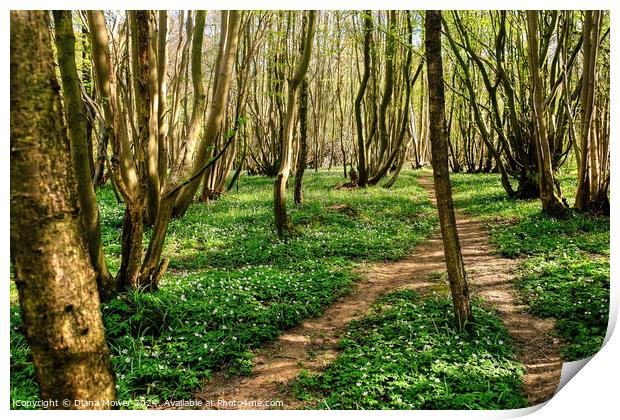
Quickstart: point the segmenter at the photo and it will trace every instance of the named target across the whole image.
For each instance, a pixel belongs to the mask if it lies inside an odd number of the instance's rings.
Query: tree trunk
[[[68,134],[71,144],[70,150],[76,177],[81,216],[87,240],[90,260],[97,276],[98,289],[102,300],[109,298],[116,290],[113,278],[109,272],[105,263],[103,249],[101,242],[100,215],[92,182],[89,158],[89,146],[87,142],[87,121],[86,112],[81,96],[77,68],[75,58],[75,37],[72,24],[71,11],[54,11],[55,38],[63,91]]]
[[[155,22],[154,14],[150,11],[142,10],[129,12],[132,39],[134,74],[134,86],[137,121],[137,138],[134,142],[134,150],[137,155],[143,154],[143,159],[138,158],[138,172],[140,177],[146,179],[145,212],[145,222],[152,226],[158,213],[160,189],[159,166],[158,93],[159,89],[157,71]],[[146,167],[141,167],[144,163]]]
[[[221,63],[216,67],[218,72],[212,100],[204,136],[197,149],[192,171],[194,173],[204,166],[207,160],[207,152],[209,148],[215,145],[217,138],[220,133],[226,105],[228,101],[232,71],[238,43],[240,22],[239,11],[222,11],[222,22],[226,21],[226,31],[222,30],[221,55]],[[177,197],[173,214],[176,218],[184,215],[199,187],[201,178],[197,179],[183,188]]]
[[[88,31],[86,25],[81,25],[81,41],[80,43],[82,48],[80,69],[81,83],[87,95],[91,97],[93,96],[94,90],[92,77],[91,58],[90,44],[88,38]],[[92,109],[86,109],[87,116],[86,121],[87,143],[88,147],[87,150],[91,176],[91,180],[95,175],[95,168],[94,151],[93,138],[95,115]]]
[[[158,40],[157,44],[158,50],[157,56],[158,64],[157,74],[158,80],[158,105],[157,109],[158,127],[158,177],[161,182],[165,181],[168,164],[168,138],[167,140],[168,127],[166,115],[167,109],[167,79],[168,57],[167,41],[168,23],[168,16],[166,10],[159,10],[159,21]]]
[[[364,127],[362,119],[361,108],[364,96],[370,76],[370,44],[372,36],[373,25],[372,20],[372,11],[368,10],[363,12],[364,16],[364,37],[363,52],[364,70],[357,95],[355,99],[354,110],[356,122],[358,146],[358,169],[359,175],[358,186],[365,187],[368,181],[368,169],[366,143],[364,137]]]
[[[277,232],[280,237],[291,235],[294,229],[288,217],[286,206],[286,184],[290,173],[292,161],[292,146],[293,134],[295,126],[294,122],[295,106],[297,90],[307,72],[311,56],[316,18],[316,11],[311,10],[304,15],[304,22],[302,32],[302,37],[303,51],[292,78],[289,82],[287,105],[284,134],[282,141],[280,167],[274,185],[274,208],[275,224]]]
[[[86,408],[74,405],[75,400],[98,401],[102,403],[98,408],[108,408],[104,404],[115,399],[115,385],[105,340],[95,273],[91,265],[81,224],[74,171],[69,154],[69,143],[63,123],[62,106],[54,66],[49,29],[49,13],[41,11],[13,11],[10,16],[11,166],[11,253],[15,269],[15,277],[26,336],[32,355],[42,400],[70,400],[70,407],[59,406],[58,408]]]
[[[425,24],[426,38],[425,42],[429,93],[429,106],[431,151],[436,197],[449,279],[455,314],[455,325],[458,331],[463,330],[472,319],[467,280],[458,235],[453,205],[449,175],[445,112],[445,105],[441,48],[441,11],[426,11]]]
[[[389,10],[389,25],[387,29],[385,45],[385,82],[383,95],[379,110],[379,134],[380,148],[377,162],[377,166],[381,165],[384,156],[388,147],[389,138],[389,134],[387,126],[387,109],[391,100],[393,91],[393,75],[394,71],[393,66],[395,51],[395,44],[396,18],[396,10]]]
[[[547,135],[547,129],[544,117],[542,83],[540,75],[540,68],[538,52],[538,11],[527,11],[528,35],[528,42],[529,48],[528,55],[530,67],[531,82],[533,87],[533,95],[532,99],[534,115],[536,124],[536,145],[539,173],[539,185],[543,212],[553,215],[563,215],[565,212],[565,208],[560,198],[555,192],[554,177],[551,159],[551,155],[549,143]]]
[[[596,64],[598,49],[598,37],[600,22],[600,13],[596,11],[585,11],[585,18],[583,28],[584,35],[583,50],[584,61],[581,94],[581,155],[578,164],[578,183],[574,208],[582,210],[595,208],[594,198],[598,196],[599,188],[601,184],[599,180],[600,174],[600,166],[598,161],[597,138],[594,123],[595,116]]]
[[[452,50],[464,74],[463,80],[468,91],[469,95],[469,99],[474,111],[474,118],[479,130],[484,143],[487,147],[489,152],[495,160],[500,173],[502,186],[509,197],[514,197],[515,194],[501,158],[501,156],[493,144],[493,140],[485,121],[484,121],[477,101],[479,96],[474,89],[470,72],[469,67],[465,62],[460,53],[460,49],[456,44],[450,33],[447,25],[445,25],[445,32]]]
[[[300,128],[299,151],[295,176],[294,202],[298,205],[302,204],[303,200],[303,191],[302,187],[303,181],[303,177],[307,162],[307,117],[308,95],[308,84],[307,79],[305,76],[301,84],[300,92],[299,115]]]
[[[411,87],[415,82],[422,68],[422,60],[412,80],[410,75],[412,58],[412,50],[408,49],[405,61],[402,68],[405,93],[402,116],[397,138],[393,145],[392,151],[387,158],[379,161],[381,164],[374,175],[368,180],[368,184],[373,185],[377,184],[385,175],[390,168],[394,165],[400,155],[404,140],[409,124],[409,110]],[[407,21],[408,33],[411,34],[413,30],[410,14],[407,11]],[[379,126],[382,126],[381,130],[385,130],[385,142],[387,148],[388,137],[384,122]],[[395,182],[398,175],[397,175],[386,183],[388,189]],[[395,31],[395,22],[391,26]],[[389,49],[394,55],[394,48]],[[404,162],[404,156],[402,161],[400,168]],[[383,151],[379,153],[383,156]],[[385,115],[379,118],[385,118]],[[381,148],[384,148],[382,143]]]
[[[196,167],[196,161],[193,168],[188,167],[188,156],[193,149],[192,144],[197,140],[198,132],[202,119],[200,110],[204,101],[201,68],[200,64],[205,20],[204,10],[197,12],[192,53],[192,77],[195,90],[194,109],[188,135],[183,144],[183,151],[178,155],[169,178],[163,187],[160,197],[160,205],[147,251],[141,266],[137,283],[149,290],[154,290],[158,288],[158,284],[166,269],[168,262],[167,258],[161,260],[161,256],[169,223],[174,211],[174,207],[185,187],[189,186],[203,178],[205,172],[220,159],[234,138],[227,136],[227,140],[220,151],[200,167]],[[227,99],[219,96],[226,92],[228,81],[219,81],[215,95],[219,98],[214,107],[223,106]],[[233,14],[238,12],[223,12],[232,14],[228,27],[234,36],[238,31],[238,18]],[[221,45],[221,49],[233,48],[233,55],[237,44],[230,38],[231,34],[224,27],[222,38],[228,39],[231,45]],[[207,133],[214,129],[212,120],[207,125]],[[204,138],[198,148],[207,148]],[[223,69],[224,74],[229,70]],[[222,55],[227,58],[228,53]]]

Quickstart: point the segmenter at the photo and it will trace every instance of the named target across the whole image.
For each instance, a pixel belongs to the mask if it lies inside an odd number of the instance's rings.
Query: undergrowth
[[[591,356],[599,350],[604,340],[608,321],[610,273],[609,267],[610,233],[609,217],[599,217],[573,211],[567,219],[557,219],[542,214],[540,200],[512,200],[507,197],[496,174],[452,174],[455,205],[465,212],[481,218],[490,226],[491,237],[501,255],[510,258],[520,257],[524,259],[516,286],[533,314],[556,318],[556,331],[562,342],[561,354],[566,361],[577,360]],[[564,194],[570,200],[575,195],[576,179],[574,172],[560,178]]]
[[[436,226],[436,217],[423,189],[416,184],[414,171],[404,171],[393,189],[374,188],[337,191],[332,187],[343,179],[338,172],[308,172],[304,180],[305,203],[297,208],[289,197],[290,217],[301,233],[285,242],[277,238],[273,227],[272,198],[273,180],[265,177],[242,177],[239,190],[231,192],[208,204],[193,204],[184,218],[171,222],[164,253],[171,258],[169,271],[162,281],[160,290],[151,294],[136,292],[123,294],[102,306],[106,334],[116,378],[119,399],[132,402],[134,407],[143,407],[145,401],[155,402],[189,397],[213,371],[225,367],[231,375],[249,373],[252,366],[252,349],[264,341],[276,338],[281,331],[297,324],[304,318],[320,315],[322,309],[350,290],[356,278],[355,269],[360,263],[400,259],[424,239]],[[11,307],[11,400],[36,400],[38,395],[29,349],[22,333],[19,306]],[[117,204],[110,188],[97,191],[102,217],[102,236],[108,264],[113,271],[118,270],[123,207]],[[342,203],[354,212],[339,212]],[[146,228],[145,244],[152,232]]]
[[[501,409],[527,407],[527,401],[521,393],[523,366],[516,361],[509,337],[498,316],[482,306],[481,301],[473,300],[472,305],[474,320],[469,333],[457,333],[453,328],[453,310],[450,298],[437,296],[421,299],[415,291],[402,290],[391,293],[379,300],[367,316],[351,323],[346,335],[339,344],[342,353],[328,369],[318,375],[304,371],[293,385],[293,391],[297,398],[307,401],[314,408],[343,409]]]

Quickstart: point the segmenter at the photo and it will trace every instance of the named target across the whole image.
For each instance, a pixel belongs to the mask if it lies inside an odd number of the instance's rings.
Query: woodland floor
[[[216,373],[195,396],[204,400],[278,400],[283,401],[285,409],[302,408],[307,404],[293,397],[289,384],[303,371],[319,372],[331,364],[338,356],[338,343],[350,322],[365,315],[373,304],[381,295],[399,289],[412,289],[424,294],[432,294],[439,285],[430,279],[446,270],[440,233],[436,232],[426,241],[418,246],[411,255],[399,261],[366,266],[353,292],[341,298],[325,310],[320,317],[306,320],[302,324],[283,333],[278,339],[255,350],[254,367],[250,376],[228,376],[224,370]],[[488,232],[479,220],[465,215],[457,209],[456,214],[461,247],[469,279],[472,296],[479,296],[496,310],[515,343],[518,359],[525,366],[524,393],[532,406],[552,398],[559,382],[562,363],[559,353],[559,340],[553,336],[554,318],[541,318],[527,312],[527,307],[521,303],[513,284],[520,260],[503,258],[495,253]],[[418,179],[434,205],[433,181],[430,172],[422,172]],[[225,408],[217,405],[211,408]]]

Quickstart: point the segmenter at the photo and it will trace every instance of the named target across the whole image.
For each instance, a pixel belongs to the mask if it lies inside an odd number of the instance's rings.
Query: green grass
[[[272,204],[272,180],[264,177],[242,178],[240,190],[225,195],[213,203],[192,205],[183,219],[172,221],[164,251],[171,259],[169,271],[162,281],[160,290],[152,294],[132,293],[122,295],[102,307],[107,338],[116,375],[119,399],[134,401],[137,407],[144,400],[158,401],[189,397],[214,370],[227,366],[231,374],[248,373],[252,365],[251,350],[264,341],[276,338],[281,331],[297,324],[304,318],[317,315],[337,298],[350,290],[357,276],[355,269],[362,263],[400,259],[428,236],[436,225],[436,217],[423,189],[414,182],[414,171],[404,171],[393,189],[334,190],[333,186],[343,180],[337,172],[307,172],[305,179],[305,204],[297,209],[289,196],[289,209],[292,221],[300,229],[300,235],[285,242],[277,239],[273,225]],[[22,334],[18,306],[12,306],[11,313],[11,399],[34,400],[38,394],[28,347]],[[123,207],[116,204],[111,189],[105,188],[98,191],[102,218],[102,235],[108,264],[113,271],[118,270]],[[354,214],[327,209],[336,204],[346,204],[355,210]],[[145,239],[151,234],[147,228]]]
[[[597,217],[575,212],[568,219],[556,219],[541,214],[540,200],[520,201],[508,199],[500,184],[498,175],[492,174],[452,174],[455,205],[464,211],[482,219],[490,228],[492,240],[498,248],[500,254],[509,258],[521,257],[525,258],[517,285],[522,297],[534,314],[556,318],[556,332],[563,342],[561,352],[565,360],[577,360],[591,356],[600,349],[606,332],[609,307],[609,284],[610,280],[609,261],[610,228],[608,217]],[[576,178],[574,174],[567,174],[560,179],[564,194],[571,201],[575,194]]]
[[[497,315],[482,306],[480,301],[474,300],[471,304],[475,321],[470,332],[458,334],[453,328],[453,310],[450,298],[435,296],[422,299],[413,291],[405,290],[391,293],[378,301],[369,315],[351,323],[345,338],[340,341],[341,354],[327,370],[319,374],[302,373],[293,386],[293,392],[300,399],[308,401],[313,408],[345,409],[503,409],[524,407],[528,405],[521,391],[523,366],[516,361],[513,349],[506,331]]]

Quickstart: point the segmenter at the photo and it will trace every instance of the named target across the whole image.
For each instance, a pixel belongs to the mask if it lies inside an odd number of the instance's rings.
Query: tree
[[[75,400],[110,401],[115,399],[115,385],[104,335],[95,273],[91,265],[78,206],[76,177],[69,151],[69,141],[64,124],[62,105],[55,73],[49,29],[49,14],[43,11],[12,11],[10,16],[11,160],[11,252],[25,331],[32,355],[42,399],[69,399],[72,407]]]
[[[415,83],[421,71],[424,62],[421,60],[415,73],[411,77],[411,67],[413,51],[412,46],[406,45],[406,57],[402,67],[402,81],[404,85],[404,97],[401,102],[394,108],[401,109],[399,119],[397,115],[395,119],[400,120],[400,125],[397,132],[392,133],[395,139],[392,145],[392,150],[386,158],[378,161],[379,167],[373,175],[368,181],[369,185],[374,185],[380,181],[385,175],[389,169],[395,167],[395,174],[384,185],[385,188],[390,188],[396,181],[404,163],[406,153],[411,142],[406,143],[402,148],[404,140],[408,133],[411,92],[411,88]],[[385,148],[384,152],[379,153],[384,154],[388,147],[389,143],[389,131],[385,122],[380,122],[381,142],[381,151]],[[383,109],[385,98],[393,88],[387,89],[388,82],[393,85],[393,82],[388,80],[392,78],[393,69],[388,72],[387,62],[386,58],[386,90],[380,111],[380,121],[386,118],[386,110]],[[394,41],[395,34],[389,34],[386,43],[386,54],[395,55],[395,50]],[[407,40],[410,40],[413,32],[411,14],[408,10],[406,15],[407,29]],[[390,15],[390,32],[396,31],[396,20],[395,15]]]
[[[455,315],[455,325],[458,330],[463,330],[472,319],[472,315],[466,274],[462,257],[455,217],[449,175],[445,112],[445,104],[443,78],[443,69],[441,49],[441,11],[426,11],[425,20],[425,54],[427,65],[429,104],[431,152],[436,197],[449,280]]]
[[[104,117],[104,131],[112,146],[111,169],[114,183],[123,197],[126,205],[123,223],[121,264],[117,277],[117,285],[120,289],[140,287],[138,280],[141,260],[145,209],[144,207],[147,181],[146,164],[148,145],[145,141],[149,135],[139,135],[130,142],[125,116],[122,112],[123,105],[128,106],[118,95],[116,72],[112,64],[105,19],[103,11],[87,11],[90,30],[95,79],[98,91],[102,99],[101,104]],[[148,126],[140,128],[148,131]],[[138,138],[144,140],[138,144]]]
[[[389,136],[389,132],[387,126],[387,109],[392,98],[394,81],[394,68],[396,41],[395,30],[396,32],[396,10],[389,10],[389,25],[387,29],[385,48],[385,73],[384,90],[379,110],[379,135],[380,147],[378,160],[379,164],[388,148]]]
[[[509,197],[513,197],[514,193],[500,155],[496,148],[493,144],[490,132],[484,119],[477,100],[478,96],[474,87],[470,73],[469,66],[464,60],[459,52],[459,48],[456,44],[447,26],[448,25],[444,25],[449,44],[464,74],[463,80],[467,89],[474,113],[475,121],[479,129],[481,135],[489,151],[493,156],[500,172],[502,185]]]
[[[299,136],[299,150],[295,176],[295,181],[294,200],[297,205],[301,204],[303,200],[303,176],[307,163],[307,153],[308,149],[307,144],[307,119],[308,97],[308,86],[307,77],[304,77],[302,81],[300,89],[299,112],[299,121],[300,125]]]
[[[536,153],[538,161],[540,197],[543,211],[552,215],[561,215],[565,213],[565,207],[562,201],[555,191],[554,172],[553,174],[552,160],[547,133],[547,128],[543,113],[544,113],[544,107],[542,85],[540,74],[540,66],[538,36],[538,11],[527,11],[528,35],[528,59],[530,70],[531,81],[533,88],[532,103],[536,126]],[[546,56],[543,56],[543,62],[546,61]]]
[[[282,237],[293,233],[293,227],[288,217],[286,206],[286,185],[290,172],[292,164],[292,158],[293,134],[295,127],[295,121],[294,117],[297,91],[308,69],[312,51],[316,18],[316,11],[311,10],[305,13],[304,18],[304,29],[302,29],[302,38],[303,48],[301,56],[293,75],[288,84],[287,108],[284,126],[284,135],[282,138],[280,167],[274,183],[274,207],[275,225],[279,236]]]
[[[159,151],[159,130],[158,126],[159,116],[159,85],[157,53],[157,35],[154,11],[146,10],[128,11],[129,23],[131,32],[133,75],[133,89],[135,97],[136,124],[137,138],[134,137],[135,153],[138,157],[136,164],[141,182],[140,189],[145,188],[140,193],[144,208],[144,222],[149,225],[153,225],[159,209],[159,198],[161,186],[159,163],[159,156],[163,151]]]
[[[597,71],[596,67],[599,49],[599,38],[601,27],[601,11],[584,11],[585,17],[583,27],[584,36],[583,49],[583,69],[581,93],[581,154],[578,160],[578,183],[575,204],[575,208],[582,210],[588,210],[609,214],[610,208],[608,194],[609,177],[607,164],[609,151],[609,143],[606,131],[597,130],[595,123],[599,109],[595,101],[597,86]]]
[[[210,107],[209,116],[207,120],[203,140],[196,150],[196,155],[194,159],[192,173],[196,173],[202,169],[207,162],[208,156],[207,152],[215,147],[217,139],[221,134],[221,129],[229,94],[239,35],[240,19],[240,11],[221,11],[222,21],[220,48],[216,65],[217,76],[213,90],[213,96]],[[184,215],[198,189],[201,177],[183,186],[175,202],[174,215],[178,217]],[[234,136],[235,129],[229,136]]]
[[[168,259],[161,259],[165,239],[170,219],[176,210],[179,217],[185,212],[192,199],[206,170],[218,161],[231,143],[234,137],[234,130],[232,135],[227,134],[226,143],[217,154],[209,158],[206,153],[207,149],[213,146],[217,137],[221,135],[220,130],[223,117],[223,108],[228,98],[232,64],[236,52],[239,27],[239,11],[221,11],[223,29],[222,30],[219,56],[223,58],[215,66],[220,70],[217,74],[217,83],[214,89],[213,100],[204,136],[198,140],[198,135],[203,112],[204,94],[201,71],[201,55],[205,18],[204,11],[199,11],[196,18],[195,43],[192,53],[193,68],[192,69],[195,92],[195,102],[188,136],[181,152],[177,153],[177,157],[170,174],[166,179],[161,192],[159,209],[153,230],[153,234],[140,270],[140,283],[149,285],[157,289],[159,281],[167,267]],[[190,145],[198,141],[196,157],[191,165],[189,157],[195,148]],[[188,196],[190,202],[185,202]]]
[[[97,282],[101,299],[105,299],[111,296],[116,290],[116,285],[106,265],[101,241],[100,218],[99,210],[96,200],[94,188],[91,178],[86,111],[82,100],[75,57],[75,38],[72,22],[71,11],[53,11],[55,34],[55,39],[62,84],[62,88],[69,139],[71,143],[70,151],[76,177],[81,218],[87,239],[90,261],[97,275]]]
[[[365,187],[368,181],[368,176],[366,144],[364,137],[364,129],[361,111],[362,103],[367,87],[370,76],[370,48],[373,26],[371,10],[367,10],[363,13],[364,19],[363,63],[364,70],[354,105],[357,132],[358,152],[358,169],[359,175],[358,186]]]
[[[157,290],[159,280],[167,268],[168,260],[161,256],[169,222],[173,214],[182,216],[189,205],[204,173],[221,157],[222,153],[209,157],[208,152],[221,134],[221,128],[236,49],[239,26],[239,11],[223,11],[221,40],[211,107],[204,135],[201,134],[206,98],[202,75],[202,51],[206,11],[196,11],[191,53],[193,96],[191,118],[184,109],[184,126],[177,121],[180,92],[179,73],[173,90],[172,111],[170,117],[167,144],[162,139],[161,114],[159,96],[166,88],[161,83],[166,74],[159,74],[160,69],[166,69],[157,58],[158,42],[165,42],[165,37],[157,35],[155,13],[151,11],[132,11],[128,13],[125,30],[119,32],[126,44],[131,43],[131,59],[112,59],[104,15],[102,11],[88,11],[95,74],[104,116],[104,130],[112,145],[111,171],[114,181],[126,204],[123,224],[121,265],[117,277],[118,288]],[[143,258],[143,235],[145,223],[153,225],[153,232],[146,253]],[[179,71],[188,70],[189,45],[186,41]],[[166,14],[160,14],[159,30],[165,31]],[[223,153],[234,137],[226,133],[227,142],[222,149]],[[191,20],[188,15],[187,26],[188,37],[192,30]],[[169,162],[169,172],[161,168]]]

